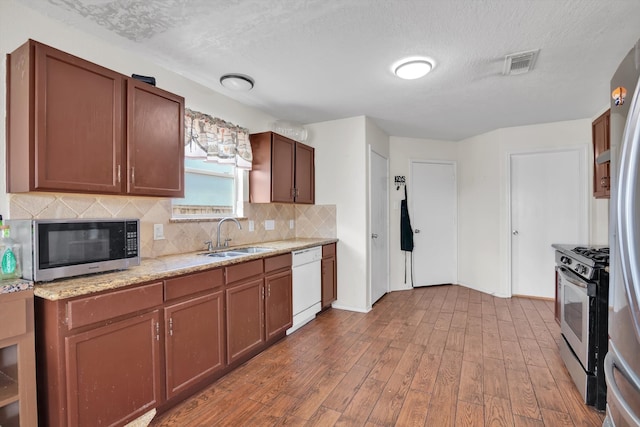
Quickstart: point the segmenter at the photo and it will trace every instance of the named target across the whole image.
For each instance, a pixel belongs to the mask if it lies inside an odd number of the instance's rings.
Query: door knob
[[[513,230],[512,233],[515,237],[516,236],[520,233],[516,230]]]
[[[374,233],[372,233],[371,236],[372,239],[374,239],[378,238],[378,234]]]
[[[415,234],[419,234],[421,230],[419,229],[415,229],[414,232]]]

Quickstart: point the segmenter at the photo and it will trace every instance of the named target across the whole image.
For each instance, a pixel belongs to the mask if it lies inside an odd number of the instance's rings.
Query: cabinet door
[[[35,155],[30,157],[30,161],[36,162],[33,180],[33,190],[70,190],[86,192],[119,193],[123,187],[118,178],[122,162],[124,90],[124,78],[117,73],[47,46],[35,43],[35,132]]]
[[[220,369],[224,366],[224,343],[223,290],[164,308],[166,338],[165,342],[166,356],[166,385],[167,399],[171,397]]]
[[[127,98],[128,107],[127,130],[128,186],[127,190],[130,194],[175,197],[184,197],[184,102],[183,98],[134,79],[128,79]]]
[[[328,258],[323,258],[321,262],[322,291],[322,307],[325,308],[330,307],[331,303],[337,299],[336,262],[336,257],[330,257]]]
[[[159,404],[161,391],[159,311],[157,310],[137,317],[128,319],[65,338],[68,426],[90,426],[123,424],[143,414]]]
[[[296,151],[295,156],[296,160],[295,165],[295,195],[296,193],[295,202],[298,203],[314,204],[314,190],[315,186],[314,179],[315,174],[314,165],[314,149],[304,144],[296,143]]]
[[[259,278],[226,289],[227,351],[227,360],[230,364],[263,345],[265,341],[263,318],[264,319],[263,279]]]
[[[294,190],[295,146],[295,141],[289,139],[276,134],[272,135],[271,159],[272,165],[271,174],[271,202],[294,202]]]
[[[291,270],[265,276],[265,282],[266,301],[265,306],[266,338],[268,340],[291,327],[292,323],[292,274]]]
[[[610,195],[610,162],[599,164],[595,161],[599,155],[610,148],[609,121],[609,110],[594,121],[592,125],[592,133],[594,153],[594,178],[593,183],[594,197],[599,198],[608,198]]]

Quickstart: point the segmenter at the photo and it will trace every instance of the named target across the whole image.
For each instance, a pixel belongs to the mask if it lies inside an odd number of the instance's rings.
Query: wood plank
[[[508,369],[506,370],[509,389],[509,394],[512,406],[512,411],[514,415],[519,415],[532,419],[541,420],[541,416],[531,381],[527,372]]]
[[[463,401],[459,401],[457,405],[455,427],[484,427],[484,410],[482,404],[475,404]]]
[[[396,425],[401,426],[414,427],[424,427],[430,400],[432,394],[412,389],[410,389],[407,393],[397,419]]]
[[[484,404],[484,422],[485,427],[508,427],[513,426],[513,420],[510,403],[509,399],[505,399],[493,396],[486,396]]]
[[[482,405],[483,403],[483,368],[481,363],[465,361],[463,359],[460,377],[460,383],[458,396],[458,400],[468,402],[473,404]]]

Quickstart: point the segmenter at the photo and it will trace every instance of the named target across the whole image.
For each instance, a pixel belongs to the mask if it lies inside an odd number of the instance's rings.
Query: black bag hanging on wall
[[[405,252],[405,276],[404,281],[407,282],[407,265],[406,267],[407,259],[406,252],[411,252],[411,273],[413,272],[413,253],[412,253],[414,246],[413,235],[413,231],[411,226],[407,203],[407,189],[405,185],[404,192],[405,190],[405,198],[401,201],[400,226],[401,250]],[[411,282],[413,288],[413,274],[411,274]]]

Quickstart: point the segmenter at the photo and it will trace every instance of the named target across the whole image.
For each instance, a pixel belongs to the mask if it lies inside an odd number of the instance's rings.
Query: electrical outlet
[[[290,219],[289,224],[290,229],[294,229],[295,223],[293,219]]]
[[[249,220],[248,223],[249,232],[253,232],[255,229],[255,225],[253,220]]]
[[[163,229],[163,224],[154,224],[153,233],[153,239],[156,240],[160,240],[165,239]]]
[[[274,230],[275,228],[275,221],[273,220],[265,220],[264,227],[265,225],[265,230]]]

